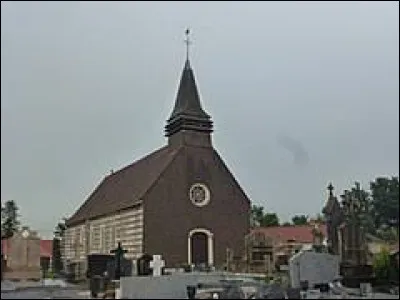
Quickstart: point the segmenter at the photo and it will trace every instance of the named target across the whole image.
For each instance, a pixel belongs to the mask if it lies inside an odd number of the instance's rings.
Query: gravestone
[[[88,269],[87,267],[87,278],[91,278],[95,276],[103,276],[106,271],[109,272],[110,267],[109,269],[110,264],[112,264],[114,260],[114,256],[105,254],[91,254],[87,256]]]
[[[147,254],[143,254],[137,261],[137,275],[140,276],[148,276],[152,275],[152,271],[150,267],[150,263],[153,257]]]
[[[342,283],[348,287],[358,288],[361,282],[371,282],[373,272],[372,268],[367,259],[368,255],[366,239],[365,233],[363,227],[363,216],[369,213],[368,208],[368,201],[366,195],[362,191],[358,182],[356,182],[355,187],[351,191],[345,190],[343,195],[339,196],[342,198],[341,204],[333,194],[333,186],[329,184],[329,198],[327,204],[323,209],[327,222],[327,227],[329,251],[333,254],[340,254],[340,273],[343,278]]]
[[[41,280],[40,251],[40,239],[35,231],[31,231],[25,226],[22,231],[16,233],[9,239],[10,247],[10,253],[8,254],[7,265],[7,269],[4,274],[4,279],[25,280]]]
[[[131,274],[128,276],[136,276],[138,275],[137,260],[132,260],[131,263]]]
[[[371,297],[372,293],[372,287],[370,283],[361,283],[360,286],[360,294],[363,296],[367,297]]]
[[[122,242],[118,242],[118,245],[116,249],[109,251],[112,253],[114,253],[115,263],[115,272],[113,278],[117,280],[119,280],[121,276],[121,262],[123,259],[124,254],[128,251],[124,249],[123,250],[121,243]]]
[[[360,184],[357,181],[355,190],[351,192],[346,189],[342,197],[342,204],[344,215],[344,223],[342,224],[340,232],[342,245],[341,252],[341,261],[340,272],[343,278],[343,284],[348,287],[358,288],[361,283],[371,282],[373,273],[372,265],[368,263],[367,258],[368,254],[365,233],[362,225],[363,223],[363,215],[368,214],[368,201],[366,197],[362,192],[360,188]]]
[[[161,276],[162,274],[162,269],[165,265],[165,264],[164,260],[161,259],[161,255],[153,255],[153,259],[150,263],[150,268],[151,268],[153,272],[153,276]]]
[[[125,258],[121,258],[120,263],[120,269],[119,273],[120,277],[132,276],[133,275],[132,270],[132,261]],[[114,259],[113,259],[107,262],[107,264],[106,273],[107,271],[107,277],[112,280],[119,280],[116,276],[116,263]]]
[[[344,220],[344,216],[343,211],[337,198],[333,193],[334,188],[331,182],[328,187],[329,193],[328,200],[325,206],[322,211],[325,216],[327,233],[328,252],[331,254],[338,255],[340,254],[340,250],[339,231],[340,226]]]
[[[286,293],[284,289],[281,285],[276,283],[273,283],[263,288],[260,296],[261,296],[262,299],[285,299],[286,297]]]
[[[291,287],[296,288],[301,288],[301,282],[307,281],[310,288],[317,286],[315,285],[326,284],[339,277],[339,256],[334,255],[327,253],[320,253],[309,251],[301,252],[294,255],[289,261],[289,268]]]
[[[302,299],[301,293],[301,289],[299,288],[288,288],[286,291],[287,298],[290,299]]]

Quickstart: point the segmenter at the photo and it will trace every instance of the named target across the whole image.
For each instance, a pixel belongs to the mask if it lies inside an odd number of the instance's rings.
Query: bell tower
[[[211,134],[213,130],[213,124],[209,115],[202,108],[193,71],[190,64],[189,57],[189,30],[186,30],[186,43],[187,49],[186,53],[187,55],[178,90],[174,108],[169,119],[167,120],[167,124],[165,127],[165,134],[168,138],[168,144],[171,146],[176,146],[187,145],[203,147],[211,147]]]

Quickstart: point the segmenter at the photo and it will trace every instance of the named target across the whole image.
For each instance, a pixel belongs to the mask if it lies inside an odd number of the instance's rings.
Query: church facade
[[[228,251],[237,257],[243,257],[245,235],[249,233],[250,201],[212,144],[213,121],[202,107],[193,71],[187,58],[181,77],[174,108],[165,127],[165,135],[168,140],[166,145],[126,167],[105,177],[83,204],[66,222],[67,228],[64,241],[63,256],[67,263],[82,263],[84,271],[86,256],[94,253],[107,254],[120,242],[127,251],[126,258],[137,259],[144,254],[161,254],[167,267],[181,267],[188,264],[192,265],[205,264],[220,268],[225,264]]]

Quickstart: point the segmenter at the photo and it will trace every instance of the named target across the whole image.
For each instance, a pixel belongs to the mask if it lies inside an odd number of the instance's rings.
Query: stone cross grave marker
[[[124,255],[127,251],[128,250],[123,249],[120,242],[118,242],[118,246],[116,249],[109,251],[115,255],[115,279],[118,280],[120,279],[121,275],[121,261]]]
[[[161,271],[165,264],[164,260],[161,259],[161,255],[153,255],[153,259],[150,263],[150,268],[152,268],[153,272],[153,276],[161,276]]]

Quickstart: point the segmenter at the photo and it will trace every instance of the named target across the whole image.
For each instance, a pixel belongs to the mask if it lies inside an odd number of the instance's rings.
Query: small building
[[[22,229],[14,233],[13,236],[7,239],[2,239],[2,243],[1,247],[3,256],[2,273],[2,278],[14,280],[38,280],[42,278],[42,268],[41,261],[47,261],[49,267],[52,254],[52,241],[45,240],[41,240],[37,232],[26,227],[23,227]]]
[[[280,270],[281,266],[287,266],[291,256],[301,250],[309,250],[313,249],[313,246],[326,244],[326,226],[323,224],[311,224],[307,225],[280,226],[266,227],[260,227],[252,229],[251,235],[258,236],[258,241],[262,235],[263,239],[268,242],[263,250],[264,251],[263,255],[255,254],[259,252],[259,246],[257,246],[257,242],[250,247],[252,252],[251,256],[257,257],[258,259],[267,258],[271,261],[274,270]],[[249,260],[250,268],[254,268],[257,264],[260,265],[264,264],[267,265],[271,263],[261,261],[257,263],[254,261]],[[256,267],[253,271],[259,271],[260,267]],[[262,256],[265,254],[269,254],[266,256]]]

